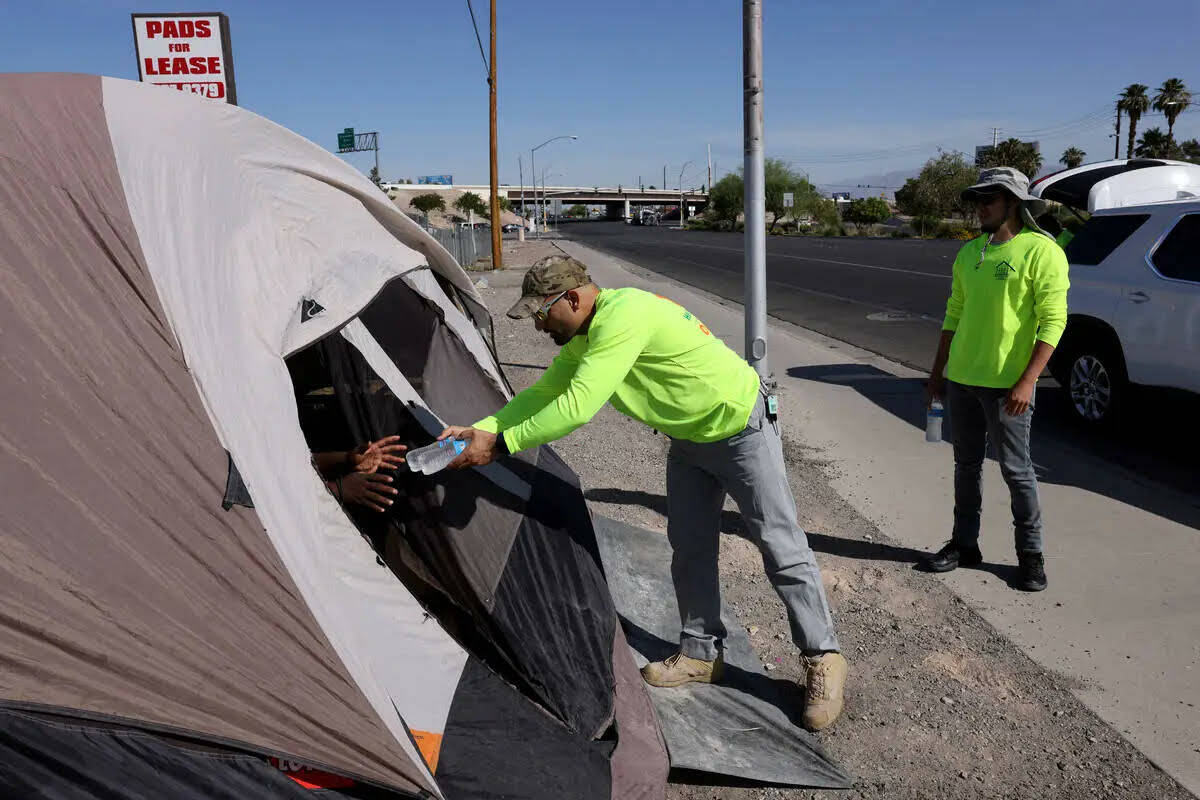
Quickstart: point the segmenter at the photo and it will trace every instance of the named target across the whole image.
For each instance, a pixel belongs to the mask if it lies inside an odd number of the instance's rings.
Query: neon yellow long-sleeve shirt
[[[697,442],[719,441],[745,429],[760,387],[756,372],[687,310],[670,300],[634,288],[601,290],[588,331],[567,343],[540,379],[491,416],[475,424],[475,428],[503,434],[509,451],[516,452],[560,439],[591,419],[608,401],[620,412],[672,437]]]
[[[1057,346],[1067,323],[1068,266],[1063,250],[1048,237],[1026,228],[1006,243],[985,245],[988,236],[981,236],[964,245],[954,261],[951,297],[948,301],[943,330],[955,331],[945,377],[960,384],[994,388],[1012,388],[1028,365],[1036,340]]]

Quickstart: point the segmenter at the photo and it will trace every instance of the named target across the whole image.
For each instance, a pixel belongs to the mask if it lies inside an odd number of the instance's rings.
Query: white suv
[[[1200,165],[1161,159],[1132,159],[1089,164],[1041,178],[1031,186],[1031,194],[1092,214],[1066,248],[1071,280],[1068,325],[1050,366],[1051,372],[1069,393],[1074,411],[1089,424],[1106,424],[1116,417],[1127,398],[1130,384],[1170,387],[1200,393]]]

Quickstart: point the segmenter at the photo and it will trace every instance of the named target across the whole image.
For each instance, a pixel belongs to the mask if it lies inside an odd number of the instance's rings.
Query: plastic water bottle
[[[406,462],[412,472],[419,472],[423,474],[431,474],[441,471],[466,449],[467,442],[459,439],[445,439],[409,452],[406,456]]]
[[[944,406],[942,402],[938,400],[934,400],[927,411],[926,442],[942,442],[942,429],[944,414]]]

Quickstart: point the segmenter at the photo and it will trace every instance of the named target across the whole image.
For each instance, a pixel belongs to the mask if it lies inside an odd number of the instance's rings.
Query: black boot
[[[1044,559],[1042,553],[1027,552],[1018,554],[1019,568],[1015,587],[1021,590],[1033,592],[1041,591],[1047,588],[1047,579],[1044,568]]]
[[[974,567],[982,563],[981,552],[977,546],[961,546],[951,539],[944,547],[931,557],[924,559],[921,563],[922,568],[930,572],[939,573],[951,571],[961,566],[966,567]]]

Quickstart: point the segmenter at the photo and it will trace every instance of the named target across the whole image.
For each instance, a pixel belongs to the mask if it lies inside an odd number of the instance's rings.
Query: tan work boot
[[[844,689],[848,668],[845,658],[837,651],[814,656],[801,656],[801,662],[806,674],[806,685],[805,704],[802,721],[804,727],[810,731],[819,731],[832,725],[841,714],[844,703]]]
[[[718,682],[723,676],[724,667],[723,656],[719,654],[715,661],[708,661],[692,658],[678,652],[662,661],[649,663],[640,670],[645,681],[651,685],[659,687],[675,687],[690,682],[713,683]]]

